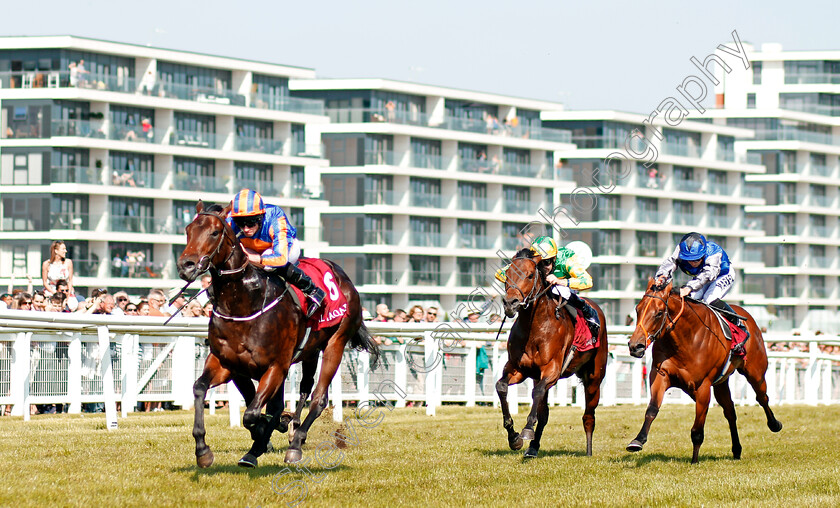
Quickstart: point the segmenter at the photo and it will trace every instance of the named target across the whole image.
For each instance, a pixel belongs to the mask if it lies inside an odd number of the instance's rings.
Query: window
[[[441,235],[440,218],[416,217],[410,217],[411,245],[415,246],[432,247],[443,247],[443,240]]]
[[[365,195],[364,204],[387,204],[392,205],[396,204],[393,189],[393,177],[390,175],[367,175],[365,178]]]
[[[440,269],[440,261],[439,257],[431,256],[426,256],[410,255],[409,262],[411,268],[410,281],[410,285],[438,286],[441,284]]]
[[[88,150],[84,149],[62,148],[54,148],[51,155],[50,183],[101,183],[97,174],[99,172],[89,167],[89,155]]]
[[[154,165],[154,156],[150,154],[143,154],[124,152],[111,151],[109,156],[111,174],[109,178],[109,184],[133,187],[157,188],[161,182],[155,182]]]
[[[253,77],[251,106],[266,109],[287,110],[289,93],[288,82],[288,78],[269,76],[254,74]]]
[[[380,165],[389,165],[394,163],[393,156],[393,136],[369,134],[365,136],[365,164]]]
[[[412,157],[411,166],[416,168],[439,169],[443,169],[441,154],[441,140],[434,140],[415,138],[411,138],[411,149]]]
[[[457,263],[459,275],[458,285],[462,286],[477,287],[485,286],[487,283],[487,274],[485,260],[480,258],[457,258]]]
[[[490,165],[487,156],[487,146],[483,145],[466,143],[458,143],[459,168],[461,171],[474,172],[490,172]]]
[[[110,196],[110,202],[111,222],[110,227],[111,231],[150,234],[163,232],[155,229],[154,225],[153,200],[149,199],[126,198],[122,197]]]
[[[154,111],[150,109],[137,108],[118,106],[111,106],[110,111],[110,116],[111,124],[108,139],[125,141],[140,142],[153,142],[153,131],[147,128],[144,132],[144,123],[150,126],[154,124]]]
[[[280,194],[273,184],[273,169],[272,165],[237,161],[234,165],[235,183],[234,188],[240,189],[247,188],[255,190],[264,196],[275,196]]]
[[[522,235],[522,231],[527,225],[523,223],[514,223],[504,222],[502,226],[503,249],[506,251],[515,251],[529,245]]]
[[[292,123],[291,126],[291,154],[296,155],[305,154],[306,152],[305,125]]]
[[[174,188],[178,190],[217,192],[225,193],[229,192],[223,182],[215,177],[215,165],[213,160],[205,159],[174,157],[175,171]]]
[[[636,205],[639,222],[658,223],[662,222],[658,209],[658,202],[656,199],[644,198],[636,198]]]
[[[619,207],[620,201],[620,196],[602,195],[598,197],[596,212],[597,220],[622,220]]]
[[[756,94],[754,93],[748,93],[747,96],[747,109],[756,109]]]
[[[411,196],[411,206],[415,206],[427,208],[440,208],[442,204],[441,197],[441,184],[440,180],[423,178],[415,178],[410,178]]]
[[[459,248],[484,249],[492,248],[492,243],[487,236],[486,221],[460,219],[458,222],[459,240],[458,245]]]
[[[245,120],[235,119],[236,138],[235,149],[239,151],[243,151],[269,153],[282,153],[282,144],[277,145],[274,141],[273,123],[253,120]]]
[[[525,214],[534,212],[537,210],[532,210],[530,199],[530,187],[503,185],[504,205],[504,211],[507,213],[516,213]]]
[[[646,232],[640,231],[636,233],[636,237],[638,246],[638,255],[644,257],[656,257],[658,254],[657,233],[653,232]]]
[[[50,214],[51,222],[50,229],[79,230],[90,230],[89,213],[89,202],[87,196],[75,195],[54,195],[51,200]]]
[[[762,82],[762,74],[763,62],[757,61],[753,61],[755,62],[751,62],[752,68],[752,83],[755,85],[760,85]]]
[[[244,98],[232,101],[235,97],[231,90],[231,71],[198,67],[162,61],[158,61],[157,68],[159,85],[164,97],[175,97],[186,100],[194,100],[204,102],[211,102],[216,97],[223,97],[228,99],[227,104],[236,103],[244,104]]]
[[[489,211],[489,204],[487,198],[487,185],[483,183],[473,182],[458,182],[459,198],[459,208],[463,210],[485,211]]]
[[[674,212],[674,223],[680,225],[688,225],[695,226],[698,222],[694,215],[693,202],[685,201],[675,201],[673,202]]]
[[[170,143],[175,144],[195,147],[216,148],[215,125],[215,117],[211,116],[182,113],[176,112],[175,117],[175,134],[171,139]]]
[[[109,242],[110,250],[111,277],[148,278],[158,278],[162,277],[162,263],[153,263],[153,245],[141,243],[117,242]]]
[[[597,255],[602,256],[617,256],[622,254],[622,248],[620,240],[620,231],[600,231],[598,234]]]
[[[366,215],[364,219],[364,244],[385,245],[390,245],[394,244],[393,229],[393,218],[389,215]]]
[[[191,223],[195,216],[196,203],[191,201],[173,201],[172,216],[173,216],[172,227],[169,231],[170,234],[182,235],[185,234],[185,227]]]
[[[389,285],[398,283],[392,271],[392,256],[389,254],[369,254],[365,256],[364,284],[370,284]]]
[[[712,227],[728,227],[731,225],[728,217],[727,216],[727,208],[725,204],[709,203],[707,206],[709,222]]]

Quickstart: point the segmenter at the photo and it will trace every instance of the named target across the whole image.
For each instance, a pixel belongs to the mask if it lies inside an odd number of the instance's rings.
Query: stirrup
[[[323,290],[322,290],[316,286],[312,292],[306,294],[306,295],[310,302],[306,315],[306,319],[310,319],[320,308],[326,295]]]

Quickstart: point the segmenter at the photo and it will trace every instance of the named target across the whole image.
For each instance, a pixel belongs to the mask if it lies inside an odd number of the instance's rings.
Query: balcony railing
[[[387,150],[380,150],[378,151],[366,151],[365,154],[365,161],[364,161],[366,165],[394,165],[394,152]]]
[[[824,104],[806,103],[795,102],[793,103],[780,104],[780,109],[784,109],[828,116],[840,116],[840,107],[831,105]]]
[[[191,147],[208,148],[217,148],[217,143],[216,134],[203,132],[191,131],[176,131],[170,138],[170,144],[175,145]]]
[[[693,145],[676,144],[663,142],[661,146],[661,150],[663,154],[668,155],[682,156],[683,157],[699,158],[700,154],[698,147]]]
[[[268,181],[240,178],[234,178],[234,189],[252,189],[264,196],[279,196],[282,192],[275,186],[273,181]]]
[[[832,166],[810,163],[809,174],[811,175],[828,177],[832,175],[834,171],[834,167]]]
[[[245,106],[246,102],[245,96],[235,93],[229,89],[223,89],[216,87],[205,87],[183,84],[178,84],[162,81],[158,81],[156,85],[157,91],[157,96],[211,104],[232,105],[236,105]]]
[[[394,232],[390,230],[368,230],[364,232],[364,244],[379,245],[394,245]]]
[[[833,197],[828,196],[811,194],[808,198],[807,202],[810,206],[821,207],[832,207],[834,199]]]
[[[742,251],[742,257],[743,261],[750,262],[762,262],[764,259],[764,254],[763,250],[759,249],[750,249],[748,248]]]
[[[824,287],[816,286],[809,286],[808,289],[808,294],[807,292],[809,298],[815,298],[824,299],[829,298],[831,292],[828,288]]]
[[[823,238],[828,238],[832,237],[832,228],[827,226],[812,225],[808,226],[808,235],[811,236]]]
[[[500,174],[533,178],[540,178],[551,179],[552,177],[551,170],[543,164],[517,163],[513,162],[502,162],[501,167]]]
[[[785,84],[840,84],[840,74],[822,73],[785,73]]]
[[[395,191],[373,190],[365,190],[364,199],[364,205],[395,205],[397,202]]]
[[[830,268],[833,262],[833,258],[826,256],[816,256],[812,255],[808,257],[808,265],[813,268]]]
[[[235,151],[283,155],[284,144],[283,141],[256,137],[236,136],[234,146]]]
[[[101,120],[97,121],[81,120],[53,120],[51,123],[51,135],[55,137],[71,136],[74,137],[90,137],[103,139],[106,138],[106,133],[101,130],[103,124]],[[34,138],[39,136],[30,136]]]
[[[94,277],[98,276],[98,271],[102,261],[96,258],[88,258],[86,259],[73,259],[74,275],[81,277]]]
[[[442,204],[442,199],[441,194],[416,192],[410,192],[410,206],[414,206],[428,208],[441,208]]]
[[[714,215],[710,215],[708,218],[708,224],[710,227],[723,228],[733,228],[737,219],[738,218],[732,217]]]
[[[398,277],[394,277],[394,272],[391,270],[373,270],[365,269],[363,273],[364,280],[363,284],[388,285],[393,285],[398,283]]]
[[[323,101],[311,99],[292,97],[281,95],[256,94],[251,98],[250,107],[261,109],[266,109],[324,116],[325,113]]]
[[[161,143],[163,136],[163,131],[156,136],[153,128],[144,132],[141,126],[113,125],[108,129],[107,138],[111,140],[144,143]]]
[[[227,178],[208,176],[191,175],[186,173],[176,173],[173,182],[173,190],[198,191],[221,193],[227,193],[232,192],[227,187]]]
[[[690,225],[694,226],[698,225],[702,217],[700,214],[692,213],[677,213],[675,212],[673,216],[673,223],[679,225]]]
[[[734,162],[736,159],[734,148],[727,150],[720,149],[720,145],[718,145],[718,149],[716,153],[716,159],[722,161],[727,161]]]
[[[617,242],[600,242],[597,246],[597,255],[602,256],[618,256],[623,254],[623,245]]]
[[[790,128],[781,128],[779,129],[755,130],[756,135],[755,140],[791,140],[815,143],[819,144],[832,145],[836,144],[832,134],[809,131]]]
[[[470,211],[489,211],[491,208],[490,200],[486,198],[463,196],[461,194],[458,198],[458,209]]]
[[[636,214],[638,222],[649,223],[655,223],[664,224],[667,214],[656,210],[646,210],[638,209]]]
[[[458,248],[477,249],[490,249],[494,247],[495,241],[495,237],[491,237],[487,235],[468,235],[462,234],[458,236],[457,246]]]
[[[458,285],[460,286],[473,288],[489,286],[490,282],[488,279],[488,273],[481,272],[477,273],[468,273],[460,272],[458,278]]]
[[[18,71],[14,72],[0,72],[0,88],[66,88],[71,87],[70,76],[70,71]],[[78,75],[79,79],[71,86],[78,88],[88,88],[97,90],[130,93],[134,93],[136,89],[136,79],[131,77],[96,74],[87,72]]]
[[[66,230],[87,231],[91,230],[90,223],[90,213],[64,212],[51,212],[50,217],[50,229],[57,230]]]
[[[422,232],[412,231],[410,233],[410,245],[424,247],[443,247],[448,240],[448,234],[446,237],[441,233]]]
[[[735,190],[735,186],[730,184],[709,182],[708,185],[708,189],[709,193],[722,196],[731,196]]]
[[[410,271],[410,281],[411,285],[428,286],[441,286],[441,279],[440,272],[420,271]]]
[[[627,221],[632,211],[632,210],[617,208],[596,208],[596,215],[595,213],[596,220],[603,221]]]
[[[674,188],[680,191],[695,192],[699,192],[702,187],[703,182],[699,181],[690,179],[684,179],[674,178]]]
[[[415,168],[436,169],[444,169],[445,165],[442,155],[435,155],[412,153],[411,156],[410,166]]]
[[[743,184],[741,191],[743,197],[754,198],[764,198],[764,191],[762,186],[758,185]]]
[[[123,232],[145,234],[162,234],[167,233],[166,219],[156,219],[152,217],[143,217],[119,215],[110,215],[109,230],[115,232]]]
[[[50,170],[50,183],[69,183],[92,184],[101,184],[102,182],[100,175],[101,170],[95,168],[79,166],[53,166]]]
[[[107,185],[131,187],[152,188],[158,189],[162,187],[167,175],[163,174],[146,172],[139,172],[112,170],[110,176],[107,181]]]
[[[110,266],[111,277],[134,278],[164,278],[164,262],[157,262],[142,260],[131,261],[132,258],[127,258],[127,260],[120,260],[119,266],[113,261]]]
[[[524,201],[519,201],[505,200],[503,208],[504,213],[521,214],[535,214],[544,204],[540,202]]]
[[[593,289],[600,291],[625,291],[632,282],[628,279],[617,278],[609,277],[605,277],[598,281],[597,286]]]

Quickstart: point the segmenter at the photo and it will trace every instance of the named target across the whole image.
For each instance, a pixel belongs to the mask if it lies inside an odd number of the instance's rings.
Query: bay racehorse
[[[585,410],[582,418],[586,439],[586,455],[592,455],[592,437],[595,425],[595,410],[600,400],[600,385],[605,375],[608,350],[606,325],[600,328],[600,342],[597,348],[575,353],[572,347],[575,333],[575,321],[566,309],[559,309],[557,300],[548,293],[551,288],[545,279],[553,268],[553,259],[542,263],[542,258],[527,248],[516,253],[506,273],[504,306],[507,317],[512,317],[518,312],[518,317],[510,331],[507,345],[508,359],[501,378],[496,385],[503,415],[503,426],[507,430],[509,445],[512,450],[521,449],[524,439],[532,440],[524,457],[536,457],[540,447],[540,441],[549,413],[547,401],[548,392],[559,380],[576,374],[584,384]],[[521,433],[515,432],[507,401],[508,385],[521,383],[527,378],[534,379],[533,402],[526,424]],[[604,314],[595,303],[588,301],[598,314],[601,323],[605,324]]]
[[[265,452],[274,428],[285,426],[281,419],[283,404],[283,385],[293,360],[302,362],[301,400],[296,417],[313,383],[318,354],[322,353],[321,369],[307,417],[294,432],[285,456],[285,462],[297,462],[302,458],[301,446],[311,425],[327,405],[327,389],[335,374],[348,341],[353,347],[371,352],[375,361],[379,355],[379,350],[363,323],[359,295],[349,278],[337,264],[325,261],[335,277],[329,298],[341,291],[347,302],[347,312],[337,325],[311,332],[302,350],[295,351],[304,341],[307,326],[301,307],[293,301],[290,288],[286,283],[251,264],[226,220],[231,205],[219,212],[207,212],[199,200],[195,219],[186,227],[187,245],[178,260],[179,277],[191,282],[208,269],[212,277],[210,292],[216,304],[209,323],[208,336],[210,352],[202,374],[194,384],[195,416],[193,433],[196,443],[196,459],[199,467],[210,467],[215,457],[205,441],[204,400],[208,389],[232,380],[248,404],[242,420],[254,440],[253,446],[239,462],[240,466],[255,467],[259,456]],[[269,402],[266,415],[261,416],[262,407]],[[252,379],[258,380],[258,388],[254,388]]]
[[[699,451],[704,439],[704,427],[712,391],[730,427],[733,458],[740,459],[742,449],[737,430],[735,409],[727,378],[736,370],[742,374],[753,388],[758,402],[764,410],[769,429],[776,433],[783,427],[770,409],[765,378],[768,361],[761,332],[754,319],[742,307],[731,305],[736,313],[747,318],[746,323],[750,336],[745,345],[746,357],[733,356],[728,364],[731,342],[724,337],[718,320],[709,306],[680,297],[678,290],[672,288],[671,283],[664,287],[657,287],[651,278],[642,300],[636,305],[637,325],[628,343],[631,356],[642,359],[648,346],[652,343],[652,366],[649,377],[651,397],[640,432],[627,447],[628,452],[640,451],[647,440],[651,424],[657,415],[667,389],[673,387],[680,388],[695,401],[695,419],[690,433],[693,446],[692,464],[698,462]]]

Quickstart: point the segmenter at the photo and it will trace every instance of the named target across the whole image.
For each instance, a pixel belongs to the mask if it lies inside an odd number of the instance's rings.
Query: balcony
[[[394,165],[394,151],[385,150],[371,151],[365,151],[364,165]]]
[[[394,238],[394,232],[390,230],[368,230],[364,232],[364,244],[369,245],[395,245]]]
[[[284,144],[283,141],[256,137],[236,136],[234,146],[235,151],[270,154],[283,155]]]
[[[747,248],[742,251],[742,260],[746,262],[754,262],[756,263],[764,261],[764,253],[762,249],[753,249]]]
[[[457,242],[457,248],[476,249],[492,249],[495,244],[495,237],[491,237],[487,235],[473,235],[459,234]]]
[[[206,148],[214,149],[217,148],[217,143],[216,134],[203,132],[191,131],[176,131],[170,138],[170,144],[175,145],[191,147]]]
[[[831,267],[833,260],[833,258],[826,256],[816,256],[812,255],[808,257],[807,263],[809,267],[814,268],[827,269]]]
[[[164,278],[164,270],[165,266],[163,262],[146,261],[144,257],[136,256],[126,256],[124,260],[117,257],[112,262],[110,266],[110,277],[133,278]]]
[[[632,211],[632,210],[617,208],[608,208],[596,208],[595,220],[602,221],[621,221],[623,222],[628,220]]]
[[[51,135],[54,137],[62,137],[66,136],[75,137],[90,137],[102,139],[107,138],[106,133],[102,131],[103,121],[71,120],[53,120],[51,123]],[[17,138],[21,137],[19,132],[15,134]],[[42,137],[40,136],[32,135],[31,137]]]
[[[833,208],[834,198],[829,196],[812,194],[808,196],[807,204],[814,207]]]
[[[325,114],[323,101],[317,100],[292,97],[284,95],[255,94],[250,101],[250,107],[260,109],[265,109],[323,116]]]
[[[498,174],[523,177],[534,178],[553,179],[552,171],[544,164],[517,163],[513,162],[502,162],[500,170]]]
[[[409,244],[412,246],[425,247],[443,247],[448,241],[449,235],[445,236],[441,233],[424,232],[410,231],[410,240]]]
[[[264,196],[277,196],[281,195],[281,191],[275,187],[273,181],[269,181],[241,178],[234,178],[234,189],[252,189]]]
[[[759,198],[759,199],[764,197],[764,191],[762,186],[758,185],[742,184],[742,187],[741,191],[742,197],[753,198]]]
[[[69,71],[29,71],[19,72],[0,72],[0,88],[71,88]],[[131,77],[105,75],[101,74],[85,73],[83,77],[73,88],[86,88],[107,91],[127,93],[136,93],[136,79]]]
[[[739,280],[740,292],[743,294],[764,294],[764,285],[762,281],[749,278]]]
[[[617,256],[624,255],[622,251],[624,246],[617,242],[601,242],[597,244],[597,256]]]
[[[661,145],[661,152],[666,155],[670,155],[694,158],[699,158],[700,156],[699,147],[692,145],[677,144],[664,142]]]
[[[808,287],[807,293],[807,297],[810,298],[825,299],[830,297],[831,292],[827,287],[813,286],[813,285]]]
[[[488,273],[478,272],[480,273],[468,273],[460,272],[458,275],[458,286],[478,288],[479,287],[485,287],[491,284],[488,278]]]
[[[646,210],[638,209],[636,214],[638,222],[647,223],[651,223],[664,224],[667,216],[666,212],[662,212],[655,210]]]
[[[141,126],[111,125],[107,134],[107,139],[111,140],[141,143],[162,143],[163,133],[158,136],[154,136],[154,129],[144,132]]]
[[[675,190],[689,192],[698,192],[701,190],[703,183],[700,181],[689,179],[681,179],[675,178],[673,181]]]
[[[490,174],[535,178],[550,180],[555,179],[552,170],[546,164],[534,164],[502,162],[498,160],[474,159],[464,159],[459,157],[458,162],[458,170],[464,172]],[[574,180],[572,169],[562,170],[558,173],[561,180],[570,181]]]
[[[658,245],[636,245],[636,255],[642,257],[659,257],[658,250]]]
[[[436,193],[410,192],[410,206],[413,206],[427,208],[442,208],[442,198],[440,194]]]
[[[526,246],[521,239],[517,237],[506,236],[502,238],[502,248],[506,251],[514,251],[522,248]]]
[[[395,277],[393,270],[377,270],[365,269],[363,273],[363,284],[378,285],[394,285],[398,283],[399,276]]]
[[[734,228],[737,218],[733,217],[714,215],[709,215],[707,221],[708,219],[708,225],[709,227],[733,229]],[[692,224],[697,224],[695,223],[689,223]]]
[[[734,146],[730,145],[732,147],[728,150],[720,149],[721,145],[718,145],[718,149],[716,153],[716,159],[720,161],[735,162],[736,158],[734,150]]]
[[[384,190],[365,190],[364,199],[364,205],[394,205],[398,202],[395,192],[390,190],[386,191]]]
[[[102,184],[102,180],[100,176],[101,170],[95,168],[79,166],[54,166],[50,168],[50,183],[67,183],[90,184],[98,185]]]
[[[457,200],[459,210],[474,211],[489,211],[491,208],[491,203],[489,199],[485,198],[459,195]]]
[[[606,277],[597,281],[597,282],[593,289],[597,291],[626,291],[631,284],[631,280],[611,277]],[[631,288],[632,291],[638,288]],[[647,288],[641,288],[642,291]]]
[[[840,107],[831,105],[811,103],[805,103],[795,102],[793,103],[781,104],[780,109],[810,113],[828,116],[840,116]]]
[[[673,216],[673,223],[677,225],[686,225],[695,226],[699,225],[702,215],[694,213],[679,213],[675,212]]]
[[[50,217],[50,230],[64,230],[87,231],[91,231],[90,222],[90,214],[86,213],[68,212],[51,212]]]
[[[820,73],[785,73],[785,84],[840,84],[840,74]]]
[[[815,176],[830,177],[834,171],[834,167],[832,166],[810,163],[808,174]]]
[[[157,94],[153,88],[152,94],[161,97],[178,99],[210,104],[245,106],[246,102],[245,96],[235,93],[231,90],[217,87],[204,87],[185,84],[177,84],[169,82],[164,82],[158,81],[155,87]]]
[[[166,219],[155,219],[152,217],[143,217],[119,215],[111,215],[109,222],[109,231],[116,232],[122,232],[144,234],[162,234],[168,232],[166,223]]]
[[[571,142],[577,145],[578,149],[625,149],[626,137],[606,136],[572,136]],[[646,148],[646,144],[642,139],[637,136],[632,136],[631,149],[637,153],[643,153]],[[631,134],[627,131],[627,135]]]
[[[544,204],[540,202],[522,201],[504,200],[503,213],[520,214],[535,214]]]
[[[736,186],[723,183],[708,182],[708,192],[715,195],[722,196],[732,196],[735,191]]]
[[[807,236],[817,237],[822,238],[831,238],[833,235],[833,229],[828,226],[821,226],[811,224],[813,225],[809,225],[807,232]]]
[[[78,277],[97,277],[99,268],[102,263],[98,258],[89,258],[85,259],[73,259],[74,275]]]
[[[440,272],[438,271],[433,272],[427,271],[410,271],[410,284],[420,286],[441,286],[441,281]]]
[[[173,189],[187,191],[223,193],[227,194],[233,192],[227,188],[228,178],[210,176],[192,175],[185,173],[176,173],[173,182]]]
[[[113,170],[106,185],[145,188],[153,188],[158,189],[162,187],[167,175],[163,174],[144,172],[137,172]]]
[[[779,129],[755,130],[756,135],[755,140],[789,140],[807,142],[828,145],[834,145],[836,143],[832,134],[789,128],[781,128]]]
[[[444,169],[445,165],[442,155],[435,155],[412,153],[411,154],[410,166],[415,168],[432,169]]]

